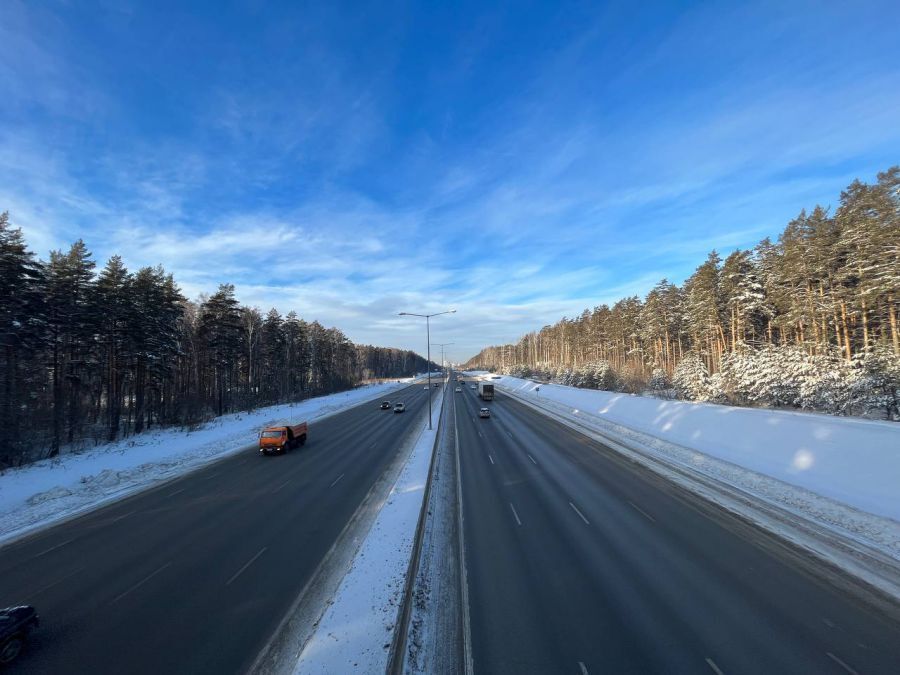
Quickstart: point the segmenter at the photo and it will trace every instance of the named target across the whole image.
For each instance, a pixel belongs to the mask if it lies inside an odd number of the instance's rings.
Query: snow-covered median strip
[[[194,431],[175,429],[154,430],[83,452],[63,455],[56,459],[46,460],[0,473],[0,543],[176,477],[240,450],[255,442],[259,429],[266,425],[307,420],[311,422],[409,385],[410,380],[362,386],[350,391],[309,399],[299,403],[279,405],[223,416]]]
[[[406,578],[427,481],[438,425],[428,431],[427,421],[388,499],[356,555],[334,598],[300,655],[294,671],[299,674],[324,673],[384,673],[388,662],[393,634],[404,592]],[[443,396],[434,399],[435,418],[439,418]]]

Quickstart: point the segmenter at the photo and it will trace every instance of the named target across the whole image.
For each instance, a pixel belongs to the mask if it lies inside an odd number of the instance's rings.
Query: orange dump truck
[[[261,454],[278,453],[284,453],[291,449],[302,445],[306,442],[308,429],[306,421],[294,426],[271,426],[264,429],[260,432],[259,439],[259,450]]]

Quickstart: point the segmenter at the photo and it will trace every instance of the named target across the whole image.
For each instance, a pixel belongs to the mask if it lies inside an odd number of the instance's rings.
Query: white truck
[[[478,396],[483,400],[492,400],[494,397],[494,384],[486,382],[478,382]]]

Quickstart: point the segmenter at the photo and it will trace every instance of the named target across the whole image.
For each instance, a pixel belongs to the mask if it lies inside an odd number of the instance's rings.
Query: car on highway
[[[385,410],[389,409],[392,407],[390,401],[383,401],[380,406],[380,409]]]
[[[473,390],[477,389],[477,386],[473,384],[474,385],[470,385],[470,388]]]
[[[31,631],[39,626],[39,618],[34,607],[24,605],[0,609],[0,665],[9,664],[19,656]]]
[[[422,388],[425,390],[428,390],[429,389],[428,385],[426,385]]]
[[[394,413],[400,413],[405,412],[405,404],[401,402],[399,402],[395,404],[393,409]]]
[[[455,389],[455,392],[458,393],[462,391],[462,388],[459,386],[458,385]]]
[[[479,409],[479,417],[482,418],[489,418],[491,417],[491,413],[489,408],[483,407]]]

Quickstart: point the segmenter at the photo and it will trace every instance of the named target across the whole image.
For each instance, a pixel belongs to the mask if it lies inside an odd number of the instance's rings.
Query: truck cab
[[[261,431],[259,437],[259,450],[260,454],[284,453],[306,442],[307,432],[307,422],[296,425],[270,426]]]

